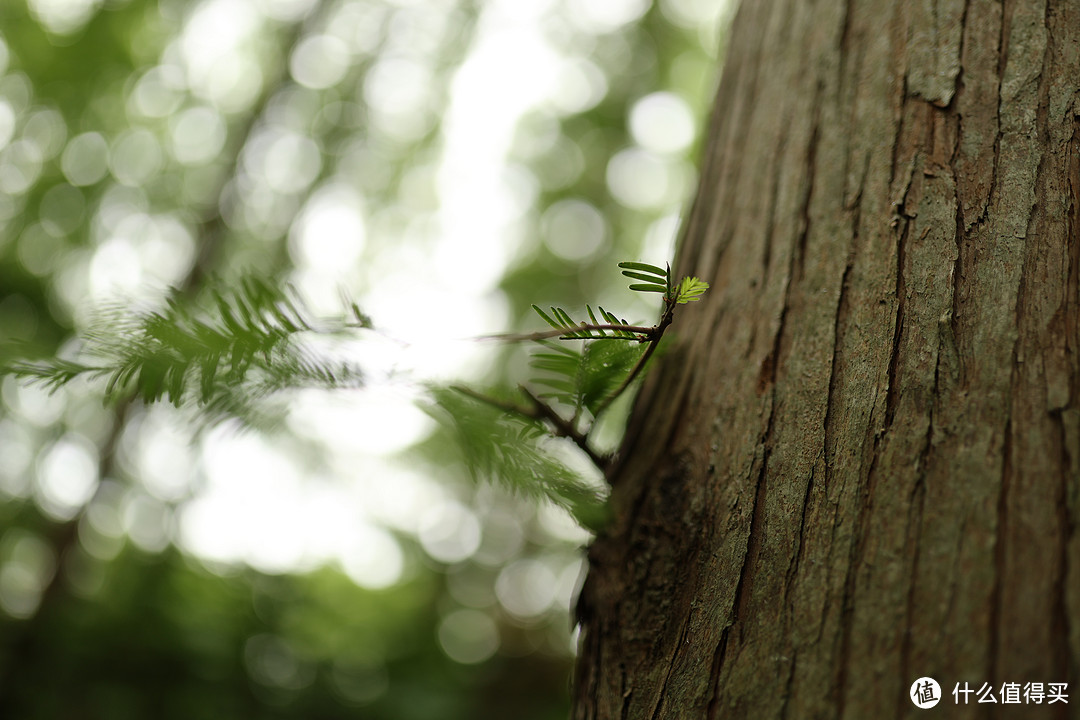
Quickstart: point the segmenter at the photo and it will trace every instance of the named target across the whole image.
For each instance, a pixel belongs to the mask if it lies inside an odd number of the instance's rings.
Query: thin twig
[[[495,398],[476,391],[466,386],[458,385],[451,385],[450,389],[465,395],[471,398],[492,406],[505,412],[520,415],[530,419],[543,419],[541,415],[532,407],[527,407]]]
[[[533,420],[547,421],[556,436],[566,438],[574,442],[589,458],[598,469],[605,470],[610,463],[610,458],[596,453],[588,444],[588,438],[546,403],[522,385],[520,389],[530,401],[531,408],[488,396],[464,386],[454,385],[451,389],[510,414],[515,414]]]
[[[635,340],[642,342],[649,341],[658,330],[660,326],[641,326],[617,324],[587,324],[583,323],[572,328],[560,329],[523,334],[500,334],[481,336],[476,339],[483,340],[497,340],[505,342],[512,342],[535,341],[558,337],[565,339],[612,339]],[[576,335],[580,332],[600,332],[609,330],[628,332],[643,336],[638,338],[602,334],[586,336]]]
[[[605,471],[611,459],[599,455],[589,446],[587,435],[580,432],[570,423],[563,418],[552,408],[535,395],[527,387],[519,386],[521,390],[531,401],[539,414],[553,425],[556,435],[570,439],[584,452],[598,469]]]
[[[667,304],[660,322],[656,327],[654,335],[649,340],[649,344],[631,371],[619,386],[606,397],[598,407],[593,416],[597,418],[610,407],[613,402],[628,388],[644,368],[649,359],[656,349],[666,329],[672,322],[675,303],[665,300]]]
[[[592,340],[607,339],[643,342],[648,345],[624,380],[606,397],[592,414],[594,421],[602,415],[611,405],[639,376],[656,350],[667,327],[671,325],[678,300],[668,265],[665,281],[664,310],[657,325],[648,327],[623,324],[593,324],[583,323],[541,332],[522,334],[490,335],[477,338],[483,340],[497,340],[505,342],[540,341],[556,337],[567,340]],[[569,421],[522,384],[519,389],[531,401],[531,407],[524,407],[517,404],[496,399],[462,386],[452,388],[474,399],[488,404],[508,413],[546,422],[556,436],[570,439],[588,456],[595,466],[606,473],[612,465],[613,455],[601,456],[590,447],[588,441],[595,422],[582,433],[577,427],[582,407],[577,408]],[[604,331],[617,331],[634,335],[609,335]]]

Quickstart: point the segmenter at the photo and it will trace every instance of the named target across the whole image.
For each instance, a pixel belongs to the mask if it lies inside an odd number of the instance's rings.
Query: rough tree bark
[[[635,408],[613,488],[616,522],[590,549],[591,568],[580,602],[583,632],[575,693],[575,718],[852,718],[917,716],[908,688],[923,674],[942,683],[947,717],[1066,717],[1080,705],[1080,354],[1080,3],[1075,0],[744,0],[733,26],[696,201],[679,250],[677,273],[698,275],[714,284],[709,295],[677,320],[681,339],[648,379]],[[953,685],[1071,682],[1070,705],[953,705]]]

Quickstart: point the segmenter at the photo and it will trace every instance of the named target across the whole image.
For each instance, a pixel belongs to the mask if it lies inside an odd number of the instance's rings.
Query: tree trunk
[[[1002,705],[1002,683],[1065,683],[1078,692],[1080,646],[1080,296],[1080,4],[1075,0],[913,0],[745,0],[732,28],[697,197],[679,252],[676,274],[697,274],[714,285],[703,301],[680,313],[672,330],[681,337],[649,377],[636,405],[614,483],[615,523],[590,549],[591,569],[581,597],[582,638],[575,694],[575,718],[853,718],[918,716],[909,688],[922,675],[940,682],[947,717],[1069,717],[1080,702]],[[995,706],[951,694],[957,686],[992,686]]]

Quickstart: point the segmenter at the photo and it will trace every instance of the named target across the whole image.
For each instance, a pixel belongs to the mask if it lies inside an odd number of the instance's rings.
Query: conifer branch
[[[552,307],[547,312],[534,304],[533,309],[553,329],[534,333],[487,336],[483,338],[508,342],[537,341],[544,350],[533,355],[530,365],[542,374],[533,379],[533,384],[543,386],[547,392],[540,394],[523,384],[518,389],[528,401],[528,405],[496,398],[466,387],[453,386],[454,391],[523,421],[537,423],[553,436],[571,440],[606,477],[614,457],[597,453],[590,445],[590,438],[598,420],[640,377],[673,320],[676,306],[699,300],[709,285],[695,277],[687,277],[677,284],[672,281],[670,269],[642,263],[619,263],[624,275],[636,281],[629,286],[631,290],[662,294],[663,306],[657,325],[649,326],[632,324],[598,306],[598,313],[586,305],[588,321],[576,321],[562,308]],[[582,342],[580,350],[550,341],[556,339]],[[573,408],[569,419],[548,399]],[[591,421],[581,430],[580,422],[585,409],[590,413]],[[532,440],[519,437],[513,441],[519,443]],[[620,343],[597,343],[601,340],[624,342]]]

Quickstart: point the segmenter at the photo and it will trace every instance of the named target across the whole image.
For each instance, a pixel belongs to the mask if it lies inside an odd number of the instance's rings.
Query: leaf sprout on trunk
[[[670,268],[637,262],[621,262],[622,274],[635,281],[628,288],[633,291],[661,294],[664,303],[655,326],[634,325],[599,306],[586,305],[587,320],[576,320],[563,308],[551,307],[548,312],[533,304],[533,309],[553,329],[536,333],[490,336],[506,342],[532,341],[540,347],[529,363],[537,373],[530,383],[519,385],[516,393],[490,394],[459,385],[432,391],[439,411],[431,413],[453,431],[474,476],[502,482],[515,489],[543,496],[566,508],[583,525],[596,531],[606,515],[601,494],[555,460],[557,482],[546,482],[544,475],[553,471],[549,462],[536,462],[539,455],[550,457],[539,444],[549,437],[569,439],[606,477],[613,464],[614,454],[597,452],[591,441],[598,420],[639,378],[656,351],[679,305],[697,301],[710,286],[695,276],[673,283]],[[580,341],[580,350],[558,341]]]

